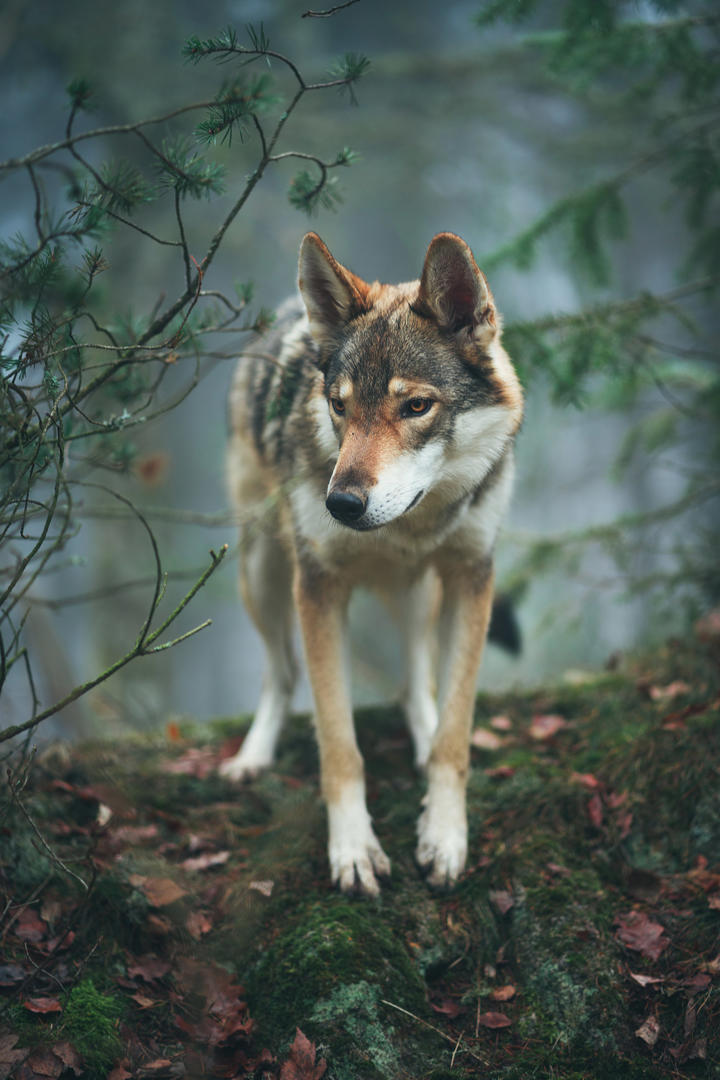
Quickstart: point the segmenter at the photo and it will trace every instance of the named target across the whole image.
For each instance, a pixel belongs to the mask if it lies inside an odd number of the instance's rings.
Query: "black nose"
[[[339,521],[346,524],[357,521],[364,514],[367,500],[347,491],[337,490],[327,495],[326,506],[331,515]]]

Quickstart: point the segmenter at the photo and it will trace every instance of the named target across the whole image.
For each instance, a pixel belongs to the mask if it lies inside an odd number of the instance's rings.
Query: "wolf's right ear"
[[[303,239],[300,250],[298,284],[307,310],[311,332],[316,341],[321,344],[331,339],[346,322],[370,309],[369,295],[370,286],[337,262],[317,234],[310,232]]]

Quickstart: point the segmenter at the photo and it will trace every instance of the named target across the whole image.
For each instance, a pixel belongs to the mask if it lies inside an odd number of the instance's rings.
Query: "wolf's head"
[[[436,235],[428,249],[420,281],[397,285],[368,284],[338,263],[315,233],[306,234],[300,250],[299,282],[324,377],[328,410],[338,439],[339,454],[327,491],[327,508],[338,521],[356,530],[377,529],[411,510],[441,484],[454,499],[476,488],[504,453],[522,418],[522,396],[517,377],[500,342],[500,320],[490,289],[466,242],[449,232]]]

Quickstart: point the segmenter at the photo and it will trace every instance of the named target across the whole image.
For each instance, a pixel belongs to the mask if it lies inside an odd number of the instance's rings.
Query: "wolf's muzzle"
[[[365,512],[367,504],[367,499],[346,491],[336,490],[327,495],[326,506],[331,515],[340,522],[347,525],[353,525],[362,517]]]

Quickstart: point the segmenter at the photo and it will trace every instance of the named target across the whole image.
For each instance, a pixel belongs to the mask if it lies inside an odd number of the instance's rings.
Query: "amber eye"
[[[408,413],[415,416],[420,416],[429,411],[433,403],[431,399],[417,397],[417,398],[408,399],[407,406]]]
[[[337,415],[343,415],[345,412],[345,404],[341,399],[337,398],[332,398],[331,401],[332,407],[334,411]]]

